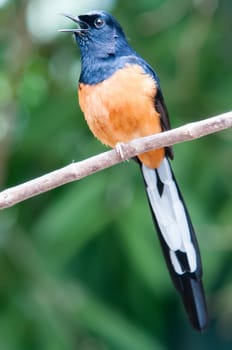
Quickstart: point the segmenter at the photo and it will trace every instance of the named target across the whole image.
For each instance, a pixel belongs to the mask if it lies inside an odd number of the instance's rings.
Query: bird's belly
[[[81,83],[79,86],[79,103],[89,127],[95,136],[103,143],[113,147],[119,142],[127,142],[135,138],[150,135],[161,131],[160,119],[160,115],[155,109],[155,97],[157,89],[154,80],[149,75],[144,73],[141,67],[135,65],[131,65],[123,69],[118,70],[115,74],[108,79],[95,85],[88,85]],[[153,168],[158,166],[164,155],[164,149],[158,149],[139,155],[139,159],[146,165]]]

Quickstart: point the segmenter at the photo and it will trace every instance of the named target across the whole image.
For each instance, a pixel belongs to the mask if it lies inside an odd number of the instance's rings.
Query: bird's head
[[[106,58],[110,56],[123,54],[125,50],[128,50],[128,43],[122,29],[120,25],[113,16],[108,13],[104,11],[92,11],[85,14],[77,16],[63,15],[78,24],[78,28],[72,29],[62,29],[59,31],[66,32],[70,32],[74,34],[77,43],[80,49],[82,56],[87,54],[89,55],[93,55],[98,58]]]

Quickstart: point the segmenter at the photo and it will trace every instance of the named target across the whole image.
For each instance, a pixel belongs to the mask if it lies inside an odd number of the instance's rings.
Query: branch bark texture
[[[168,146],[202,137],[232,127],[232,111],[200,121],[187,124],[178,128],[157,134],[133,140],[130,142],[125,144],[121,144],[121,148],[123,155],[123,159],[115,149],[108,151],[79,162],[76,162],[37,178],[29,181],[17,186],[15,186],[0,192],[0,210],[14,205],[27,199],[63,185],[70,182],[75,181],[104,169],[108,168],[121,162],[124,160],[132,158],[141,153],[157,148]]]

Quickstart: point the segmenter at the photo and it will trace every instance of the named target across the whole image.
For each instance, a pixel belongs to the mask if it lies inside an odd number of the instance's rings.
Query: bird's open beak
[[[86,33],[89,29],[89,25],[85,22],[81,20],[80,19],[78,16],[74,16],[66,14],[61,14],[64,16],[70,19],[76,23],[78,24],[79,28],[73,29],[60,29],[57,31],[62,32],[69,32],[77,34],[81,34]]]

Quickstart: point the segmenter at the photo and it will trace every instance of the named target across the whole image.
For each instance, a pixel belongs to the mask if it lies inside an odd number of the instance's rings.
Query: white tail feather
[[[186,254],[189,267],[191,272],[195,271],[197,267],[197,258],[193,243],[192,243],[190,230],[184,206],[177,189],[175,181],[173,179],[172,174],[168,160],[165,158],[157,170],[157,174],[155,170],[142,165],[142,170],[147,187],[147,192],[153,212],[155,216],[162,235],[170,250],[170,258],[175,270],[179,275],[184,273],[175,251],[180,251]],[[161,195],[158,189],[158,184],[159,178],[163,185],[163,190]]]

